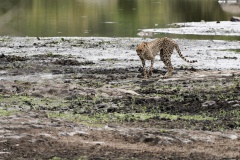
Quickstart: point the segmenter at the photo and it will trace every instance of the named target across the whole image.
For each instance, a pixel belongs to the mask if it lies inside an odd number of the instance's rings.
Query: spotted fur
[[[163,62],[168,69],[168,71],[163,77],[163,78],[167,78],[171,76],[174,69],[171,63],[171,56],[173,52],[174,48],[175,48],[181,58],[185,61],[191,63],[198,62],[195,60],[188,60],[182,55],[178,45],[175,41],[166,37],[165,38],[161,38],[154,40],[150,42],[142,42],[136,49],[137,54],[140,58],[142,62],[144,78],[151,77],[152,73],[153,66],[156,54],[157,55],[160,51],[160,57]],[[146,60],[150,60],[151,61],[151,65],[149,69],[149,71],[147,74],[145,62]]]

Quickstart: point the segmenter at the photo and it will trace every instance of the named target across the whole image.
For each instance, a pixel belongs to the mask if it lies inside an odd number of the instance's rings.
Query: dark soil
[[[239,68],[227,69],[214,69],[176,66],[172,79],[161,79],[159,75],[167,73],[165,68],[155,68],[153,77],[144,81],[141,71],[140,60],[129,57],[122,58],[121,56],[112,58],[103,57],[98,60],[89,60],[86,55],[101,49],[103,53],[107,50],[112,53],[112,49],[119,48],[132,53],[135,43],[131,44],[127,42],[111,43],[108,39],[104,41],[92,41],[81,39],[35,39],[27,40],[23,38],[14,43],[8,39],[3,39],[2,48],[6,47],[0,57],[0,159],[240,159],[240,72]],[[75,54],[77,48],[85,51],[81,54]],[[61,49],[71,54],[63,54],[59,53]],[[12,54],[8,53],[8,49],[13,49]]]

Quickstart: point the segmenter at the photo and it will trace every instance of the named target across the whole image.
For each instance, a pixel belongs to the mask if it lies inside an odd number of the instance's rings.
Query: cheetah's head
[[[137,46],[136,51],[138,56],[142,57],[145,51],[147,43],[146,42],[142,42],[141,44]]]

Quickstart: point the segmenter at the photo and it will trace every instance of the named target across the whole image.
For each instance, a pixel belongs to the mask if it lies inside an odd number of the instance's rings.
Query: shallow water
[[[220,4],[217,0],[143,0],[139,1],[135,0],[57,0],[4,0],[0,0],[0,36],[75,36],[88,37],[92,36],[99,37],[137,37],[138,29],[155,28],[159,28],[164,27],[168,24],[179,22],[198,22],[202,20],[209,21],[228,21],[233,16],[239,16],[239,5],[234,5],[236,9],[235,10],[228,6],[224,3]],[[183,38],[187,38],[186,34]],[[210,37],[210,39],[214,39],[214,37]]]

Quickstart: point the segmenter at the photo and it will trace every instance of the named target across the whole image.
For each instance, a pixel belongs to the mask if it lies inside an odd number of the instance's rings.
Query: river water
[[[165,27],[169,24],[179,22],[200,22],[201,20],[208,21],[229,21],[232,16],[240,16],[240,5],[233,5],[226,7],[225,3],[221,4],[216,0],[0,0],[0,36],[67,36],[76,37],[74,36],[88,37],[92,36],[99,37],[136,37],[140,29]]]

